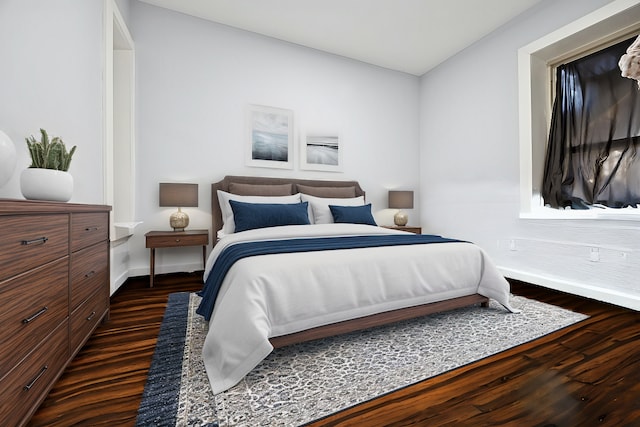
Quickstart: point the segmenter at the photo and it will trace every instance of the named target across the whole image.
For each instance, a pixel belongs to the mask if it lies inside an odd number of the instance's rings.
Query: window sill
[[[547,220],[593,220],[616,221],[635,221],[640,222],[640,209],[636,208],[608,209],[570,210],[555,209],[544,207],[538,207],[529,212],[521,212],[519,216],[522,219]]]
[[[143,222],[119,222],[114,224],[114,235],[112,236],[112,240],[117,240],[130,237],[134,234],[134,229]]]

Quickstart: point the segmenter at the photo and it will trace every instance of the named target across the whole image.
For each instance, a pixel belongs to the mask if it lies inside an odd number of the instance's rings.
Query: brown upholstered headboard
[[[217,233],[223,226],[222,215],[216,190],[245,195],[281,195],[294,194],[301,192],[320,197],[354,197],[350,188],[354,188],[355,196],[365,196],[364,192],[357,181],[334,181],[263,177],[243,176],[225,176],[221,181],[211,184],[212,226],[214,246]]]

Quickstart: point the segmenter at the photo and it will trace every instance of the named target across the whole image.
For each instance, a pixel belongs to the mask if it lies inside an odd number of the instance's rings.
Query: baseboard
[[[580,283],[556,277],[542,275],[504,267],[498,266],[498,268],[505,277],[561,291],[589,298],[640,311],[640,296],[616,290],[608,289]]]
[[[129,276],[129,273],[130,272],[126,271],[122,273],[115,279],[114,279],[111,285],[112,287],[110,290],[110,294],[111,296],[125,283]]]

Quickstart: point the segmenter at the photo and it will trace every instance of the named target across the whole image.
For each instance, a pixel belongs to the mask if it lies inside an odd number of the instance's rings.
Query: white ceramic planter
[[[40,200],[66,202],[70,200],[73,192],[73,176],[67,172],[49,169],[29,168],[22,171],[20,179],[21,192],[26,199],[33,200]]]

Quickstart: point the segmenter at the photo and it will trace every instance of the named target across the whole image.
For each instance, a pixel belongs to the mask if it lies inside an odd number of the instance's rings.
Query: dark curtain
[[[580,209],[586,209],[595,204],[618,208],[640,204],[640,157],[637,153],[640,142],[640,95],[637,82],[621,76],[618,61],[635,38],[627,40],[570,63],[559,66],[557,70],[556,97],[554,103],[543,179],[542,194],[545,204],[555,208],[570,207]]]

